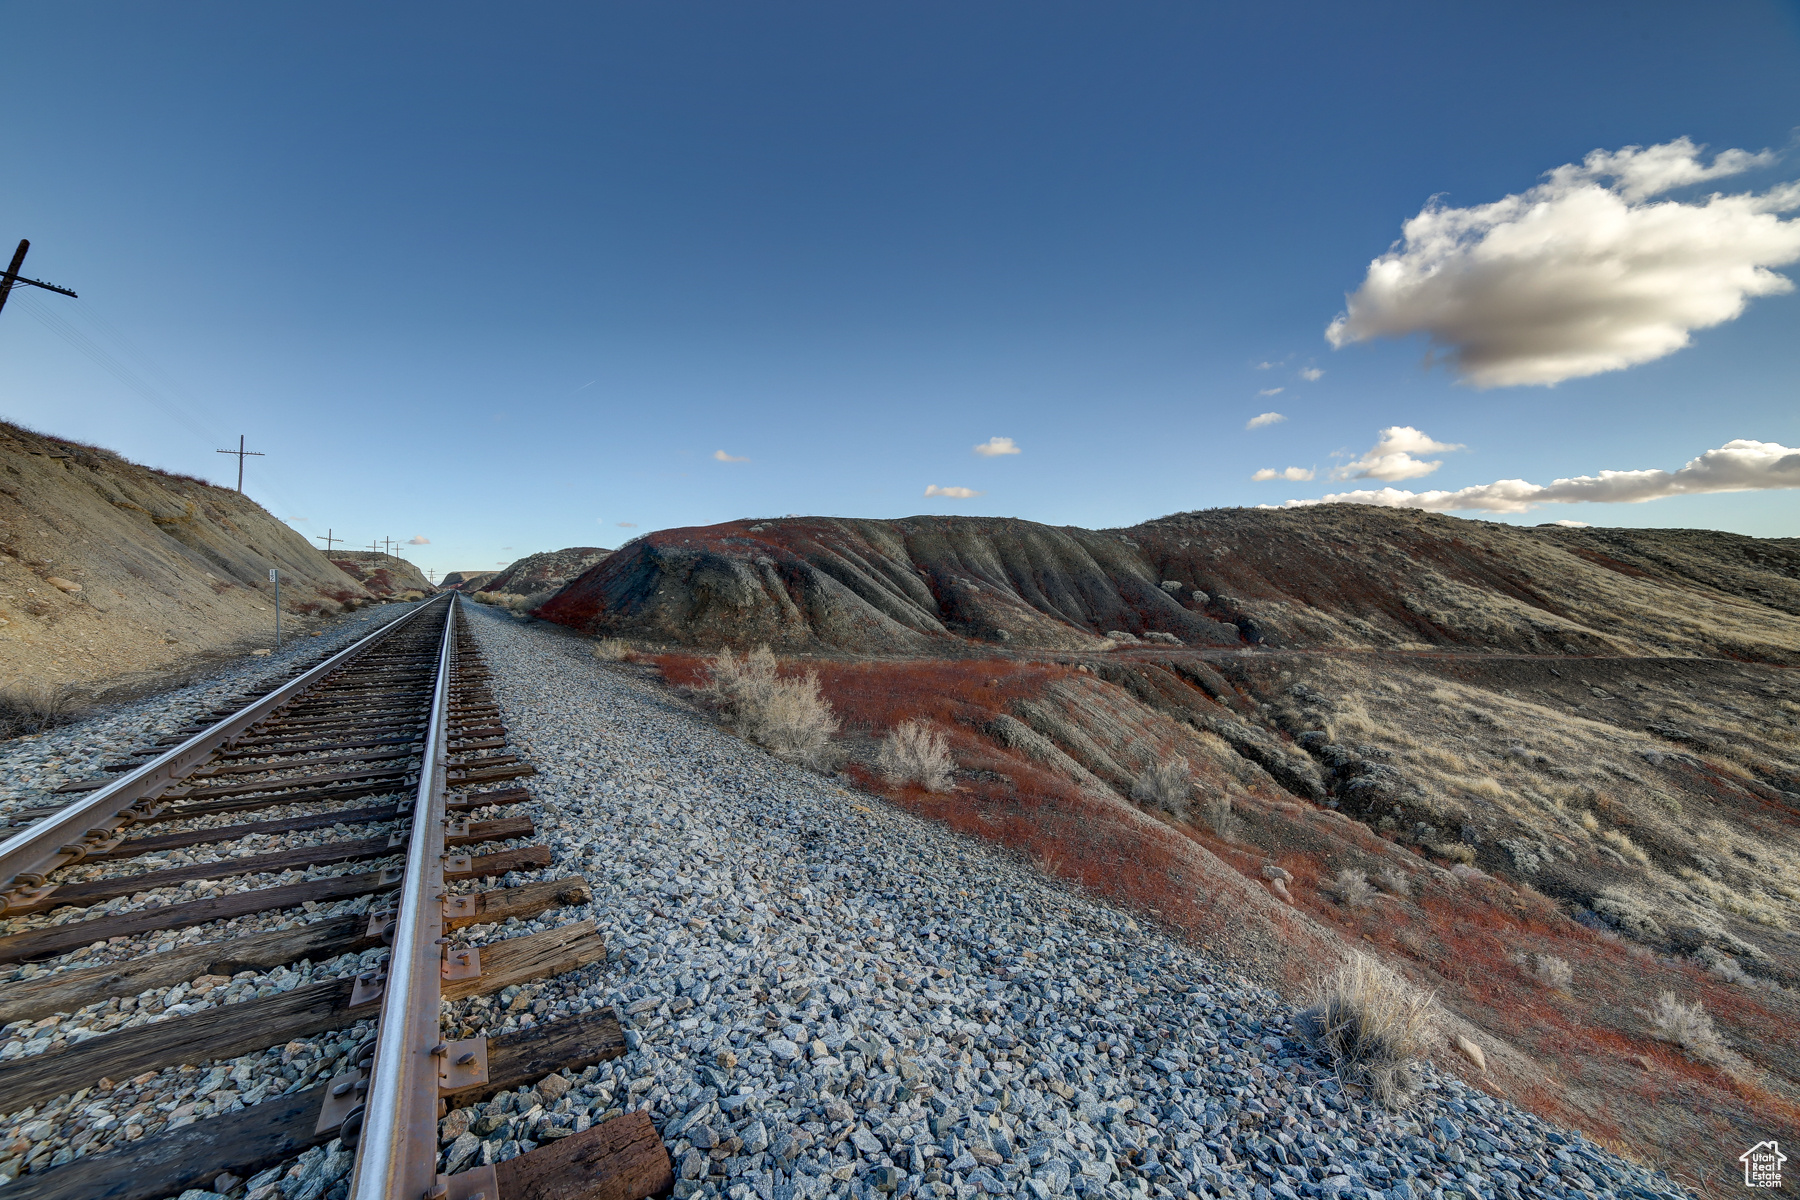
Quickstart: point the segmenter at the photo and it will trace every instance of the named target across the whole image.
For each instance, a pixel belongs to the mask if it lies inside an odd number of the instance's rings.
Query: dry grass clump
[[[1148,765],[1133,781],[1130,798],[1137,803],[1164,811],[1178,819],[1185,818],[1193,788],[1190,762],[1183,756],[1175,756],[1166,760]]]
[[[629,661],[633,652],[628,643],[621,639],[611,638],[598,638],[591,648],[591,654],[597,660],[605,662]]]
[[[1208,801],[1205,810],[1205,819],[1208,826],[1217,837],[1226,842],[1235,842],[1240,832],[1240,821],[1233,812],[1231,798],[1226,795],[1220,795]]]
[[[767,646],[759,646],[741,659],[726,649],[709,661],[710,679],[700,691],[720,710],[732,731],[766,748],[779,757],[817,769],[828,769],[834,759],[831,737],[840,727],[830,704],[821,696],[816,672],[792,679],[779,676],[775,657]]]
[[[1391,895],[1401,899],[1409,898],[1412,893],[1413,883],[1412,878],[1397,868],[1389,866],[1381,868],[1378,878],[1379,886]]]
[[[1348,907],[1361,907],[1371,902],[1377,895],[1376,889],[1371,886],[1364,871],[1354,868],[1342,868],[1328,886],[1339,901]]]
[[[0,690],[0,737],[15,737],[28,734],[35,734],[75,722],[85,716],[87,705],[82,693],[68,685],[57,686],[39,683],[25,683]]]
[[[1740,1060],[1727,1046],[1713,1025],[1711,1017],[1700,1002],[1687,1003],[1681,1000],[1671,991],[1660,992],[1654,1008],[1638,1012],[1650,1022],[1652,1036],[1679,1047],[1693,1059],[1716,1066],[1732,1065]]]
[[[915,782],[931,792],[942,793],[953,790],[954,763],[944,734],[924,722],[905,721],[888,733],[881,743],[876,760],[877,768],[889,782],[902,785]]]
[[[1536,954],[1520,957],[1520,964],[1535,982],[1547,988],[1566,993],[1571,992],[1573,972],[1572,966],[1567,960],[1555,955]]]
[[[1380,1103],[1396,1108],[1419,1086],[1412,1064],[1424,1055],[1433,1026],[1434,993],[1420,990],[1368,955],[1353,954],[1342,966],[1315,987],[1312,1006],[1300,1015],[1300,1026],[1312,1042],[1331,1058],[1341,1080],[1366,1086]]]

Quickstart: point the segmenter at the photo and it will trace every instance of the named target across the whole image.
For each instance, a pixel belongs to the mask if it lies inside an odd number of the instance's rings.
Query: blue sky
[[[1766,293],[1659,358],[1545,385],[1474,386],[1451,365],[1428,366],[1425,327],[1444,306],[1426,292],[1372,305],[1368,328],[1403,331],[1333,349],[1325,329],[1428,200],[1457,211],[1514,197],[1592,152],[1675,142],[1774,155],[1640,202],[1702,205],[1709,191],[1765,196],[1800,177],[1800,20],[1795,3],[1439,5],[999,4],[92,4],[77,0],[0,9],[0,40],[11,48],[0,137],[0,241],[33,240],[26,273],[77,289],[80,301],[21,289],[0,315],[0,415],[226,483],[239,432],[257,449],[246,490],[308,534],[431,539],[408,556],[435,569],[483,569],[535,549],[618,542],[652,528],[790,513],[879,516],[948,511],[1107,527],[1192,508],[1306,499],[1364,489],[1458,489],[1681,465],[1735,440],[1800,447],[1800,295]],[[1468,512],[1488,519],[1721,528],[1766,536],[1800,535],[1800,492],[1769,486],[1769,459],[1756,490]],[[1435,471],[1333,481],[1395,427],[1459,450],[1414,454]],[[1469,322],[1504,309],[1515,278],[1470,275]],[[59,318],[127,367],[130,384],[58,335]],[[1764,239],[1791,236],[1792,208],[1754,218]],[[1252,481],[1253,471],[1291,468],[1314,479]],[[1020,454],[974,454],[992,437],[1012,438]],[[1764,244],[1764,276],[1795,271]],[[982,494],[926,497],[929,484]]]

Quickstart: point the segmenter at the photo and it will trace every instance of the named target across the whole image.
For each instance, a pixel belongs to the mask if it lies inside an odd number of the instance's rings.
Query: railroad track
[[[507,873],[551,865],[523,804],[532,767],[510,754],[480,656],[449,595],[426,603],[309,669],[105,768],[108,775],[59,788],[75,797],[62,807],[18,815],[0,847],[0,970],[37,962],[51,969],[0,985],[0,1025],[37,1027],[101,1005],[100,1033],[0,1062],[0,1114],[104,1102],[109,1116],[14,1146],[24,1172],[0,1189],[0,1200],[155,1200],[234,1177],[233,1191],[317,1145],[354,1155],[346,1182],[351,1200],[530,1200],[542,1197],[636,1200],[672,1185],[671,1164],[647,1113],[629,1112],[502,1161],[439,1177],[439,1120],[449,1111],[623,1054],[624,1037],[610,1009],[488,1037],[446,1041],[439,1026],[443,1003],[574,970],[605,957],[591,920],[470,947],[456,933],[589,902],[592,893],[579,877],[495,887]],[[332,1036],[344,1051],[301,1072],[238,1080],[228,1061]],[[201,1084],[191,1105],[169,1106],[171,1070],[176,1082],[231,1078],[247,1089],[222,1111],[205,1113]],[[139,1022],[140,996],[155,1010],[185,984],[187,998],[237,989],[236,1001],[200,1007],[178,1002]],[[151,1133],[115,1115],[172,1109],[179,1114]],[[340,966],[292,987],[292,975],[335,960]]]

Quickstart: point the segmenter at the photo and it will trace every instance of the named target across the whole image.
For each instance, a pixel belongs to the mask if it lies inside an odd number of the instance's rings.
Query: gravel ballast
[[[1673,1182],[1425,1066],[1418,1101],[1396,1115],[1360,1102],[1296,1036],[1292,1005],[1128,915],[1066,891],[994,848],[974,843],[740,742],[632,670],[595,663],[582,639],[467,604],[515,749],[538,767],[533,806],[557,864],[533,877],[588,876],[596,901],[497,935],[592,915],[608,941],[609,962],[568,977],[451,1007],[461,1032],[497,1032],[610,1003],[627,1026],[627,1056],[446,1117],[442,1170],[506,1158],[630,1108],[651,1113],[677,1165],[677,1195],[769,1200],[904,1196],[971,1200],[979,1193],[1035,1198],[1335,1197],[1394,1200],[1457,1196],[1685,1195]]]

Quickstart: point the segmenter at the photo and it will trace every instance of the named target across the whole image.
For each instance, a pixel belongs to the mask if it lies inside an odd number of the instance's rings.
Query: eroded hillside
[[[1110,631],[1203,647],[1260,644],[1275,648],[1457,648],[1524,653],[1713,655],[1800,665],[1800,542],[1672,531],[1523,528],[1407,511],[1345,505],[1291,511],[1223,510],[1177,515],[1123,530],[1093,531],[1007,519],[922,517],[888,521],[806,518],[669,530],[641,538],[593,567],[540,607],[540,616],[588,631],[693,645],[763,641],[782,647],[860,653],[963,653],[971,643],[1033,649],[1096,649]]]
[[[0,682],[87,683],[168,670],[205,655],[267,643],[273,636],[274,610],[269,568],[281,569],[284,621],[291,632],[372,596],[293,531],[240,493],[134,464],[114,453],[0,424]]]

